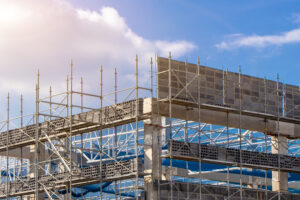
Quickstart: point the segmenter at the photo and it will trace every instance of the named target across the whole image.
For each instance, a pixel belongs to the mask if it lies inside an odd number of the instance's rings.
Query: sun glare
[[[5,6],[0,6],[0,22],[6,24],[14,23],[19,21],[29,16],[31,12],[23,10],[20,8],[16,6],[12,5],[7,5]]]

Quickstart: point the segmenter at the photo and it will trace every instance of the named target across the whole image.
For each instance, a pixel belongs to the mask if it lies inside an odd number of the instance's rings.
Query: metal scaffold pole
[[[197,61],[197,96],[198,114],[198,128],[197,133],[198,131],[198,136],[199,150],[198,148],[199,154],[198,162],[199,170],[198,174],[199,186],[199,199],[202,200],[202,171],[201,150],[201,79],[200,64],[200,60],[198,56]]]
[[[69,154],[70,170],[69,179],[70,177],[69,186],[69,199],[71,200],[72,198],[72,164],[72,135],[73,115],[73,63],[71,59],[70,70],[70,127],[69,132],[70,130],[69,143]]]
[[[184,136],[185,136],[184,140],[186,144],[188,144],[189,132],[188,121],[187,117],[189,108],[187,105],[185,109],[185,113],[184,130]],[[185,65],[185,84],[187,87],[188,83],[188,61],[186,58]],[[189,198],[190,194],[190,183],[189,185],[190,181],[189,176],[187,176],[187,195]],[[190,162],[186,161],[186,167],[185,165],[187,172],[189,169],[189,163]],[[188,97],[188,88],[186,88],[185,96],[187,100]]]
[[[168,62],[169,60],[168,67],[168,91],[169,115],[169,125],[170,139],[172,139],[172,81],[171,83],[172,79],[171,58],[171,52],[169,52]],[[170,181],[171,195],[171,199],[173,199],[173,166],[172,149],[172,145],[171,143],[170,158]]]
[[[139,166],[138,165],[138,142],[139,126],[138,122],[139,118],[139,96],[138,75],[138,55],[136,55],[136,60],[135,58],[136,64],[136,98],[136,111],[135,116],[136,114],[135,124],[136,128],[135,137],[135,147],[136,159],[135,163],[136,167],[137,171],[136,169],[135,186],[135,196],[136,200],[138,200],[138,187],[139,189],[138,180],[138,170]]]
[[[224,83],[223,90],[226,90],[223,92],[224,96],[224,103],[226,106],[227,102],[227,92],[226,94],[227,88],[227,84],[228,70],[226,69],[225,73],[223,70],[223,81]],[[229,200],[230,196],[230,172],[229,165],[227,165],[226,177],[227,185],[227,200]],[[229,113],[227,111],[226,114],[226,147],[229,148],[229,115],[228,117]]]
[[[115,112],[117,112],[117,70],[115,67],[114,72],[114,98],[115,108]],[[117,132],[117,126],[114,126],[114,152],[113,150],[114,156],[114,160],[117,160],[118,147]],[[118,182],[117,180],[115,181],[114,182],[115,198],[116,199],[118,199]]]
[[[40,75],[38,70],[37,78],[36,91],[36,109],[35,118],[36,122],[35,139],[35,150],[34,155],[35,159],[34,166],[35,186],[35,199],[38,200],[39,192],[39,186],[38,181],[39,177],[38,168],[39,164],[38,155],[39,151],[38,153],[39,131],[39,86],[39,81]]]
[[[267,112],[267,90],[266,77],[264,77],[264,109],[266,115]],[[267,183],[268,177],[268,170],[265,170],[265,200],[269,199],[268,198],[268,181]],[[266,131],[264,132],[265,148],[265,153],[269,152],[268,151],[267,136]],[[265,121],[265,130],[266,130],[267,123],[267,119],[263,120]]]
[[[20,128],[23,129],[23,96],[21,93],[20,102]],[[23,147],[20,147],[20,152],[21,156],[20,161],[20,171],[22,177],[23,175]],[[21,200],[23,199],[23,195],[21,195]],[[23,190],[23,187],[22,188]]]
[[[80,110],[82,114],[83,112],[83,79],[81,76],[80,83]],[[83,135],[81,132],[80,137],[80,153],[81,151],[80,160],[80,168],[84,167],[83,166]],[[81,197],[83,200],[83,186],[81,186]]]
[[[241,79],[241,67],[239,66],[239,75],[238,79],[239,91],[239,129],[238,127],[239,135],[239,142],[240,156],[239,161],[240,159],[240,199],[243,200],[243,185],[242,178],[243,172],[242,159],[243,161],[242,154],[242,136],[241,123],[242,105],[242,94]]]
[[[156,94],[157,112],[157,116],[160,116],[159,99],[159,79],[158,70],[159,72],[158,65],[158,59],[156,54],[155,58],[155,62],[156,78]],[[161,158],[162,150],[162,134],[160,130],[158,142],[159,148],[159,152],[158,150],[159,156],[159,163],[162,163],[162,156]],[[157,199],[160,199],[161,197],[161,180],[162,174],[161,170],[159,170],[159,174],[157,182],[158,186]],[[161,123],[161,128],[163,128],[162,125]],[[152,108],[153,110],[153,106],[152,104]]]
[[[153,65],[152,56],[150,59],[150,86],[151,94],[151,98],[153,98]],[[152,113],[153,115],[153,112]]]
[[[100,159],[100,192],[100,199],[102,200],[103,196],[102,185],[102,164],[103,148],[102,144],[103,138],[102,126],[103,122],[102,119],[103,121],[103,69],[101,65],[100,70],[100,117],[99,115],[100,123],[100,139],[99,143]]]
[[[9,199],[9,173],[10,175],[9,166],[9,147],[8,149],[9,141],[9,123],[10,115],[9,117],[10,108],[9,104],[10,100],[9,94],[8,92],[7,99],[7,116],[6,127],[7,131],[6,144],[6,192],[7,190],[6,195],[6,199]]]
[[[281,149],[281,145],[284,145],[280,143],[283,141],[281,141],[279,128],[280,110],[279,106],[280,104],[279,87],[279,75],[277,72],[276,85],[276,93],[277,101],[276,99],[277,107],[277,124],[276,128],[277,138],[278,158],[278,180],[279,184],[278,195],[278,200],[281,200],[281,192],[282,188],[281,183],[281,164],[280,159]]]

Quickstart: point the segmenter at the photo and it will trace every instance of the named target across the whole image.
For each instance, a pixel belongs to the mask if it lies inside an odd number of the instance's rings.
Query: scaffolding
[[[276,81],[267,80],[242,74],[240,66],[237,73],[201,66],[198,58],[197,64],[172,60],[170,54],[168,58],[156,57],[154,62],[150,60],[147,86],[141,85],[139,79],[139,66],[138,55],[135,59],[135,86],[128,88],[119,88],[116,68],[114,72],[114,91],[103,94],[103,68],[99,69],[99,94],[85,93],[82,77],[80,80],[80,91],[74,90],[73,62],[70,63],[70,73],[66,79],[66,91],[55,94],[50,86],[48,96],[40,96],[40,73],[37,73],[35,113],[23,115],[23,95],[20,99],[20,117],[11,117],[10,108],[11,97],[7,95],[7,119],[0,123],[0,144],[1,168],[0,199],[165,199],[242,199],[246,200],[263,199],[300,199],[300,160],[299,156],[300,120],[300,87],[280,83],[278,74]]]

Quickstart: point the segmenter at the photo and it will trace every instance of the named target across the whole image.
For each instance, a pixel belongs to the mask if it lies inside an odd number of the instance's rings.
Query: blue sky
[[[286,82],[292,84],[299,84],[298,73],[300,70],[300,65],[298,52],[300,47],[300,42],[292,42],[288,44],[274,45],[268,45],[265,47],[244,47],[228,50],[219,50],[215,45],[224,41],[234,34],[241,34],[245,36],[254,36],[279,35],[292,30],[299,28],[300,22],[299,18],[300,8],[300,2],[293,0],[260,1],[262,0],[244,1],[233,0],[227,1],[201,1],[165,0],[141,1],[137,0],[129,1],[96,1],[98,0],[86,1],[76,0],[71,3],[77,7],[95,10],[102,6],[110,6],[116,8],[121,16],[125,18],[126,22],[133,31],[144,37],[149,39],[180,40],[185,40],[190,41],[196,44],[198,48],[179,58],[184,60],[186,57],[194,63],[198,55],[203,63],[220,69],[223,66],[233,71],[237,71],[237,66],[240,64],[244,73],[262,77],[266,76],[271,79],[275,78],[278,71],[280,78]]]
[[[12,98],[16,103],[22,93],[30,111],[32,112],[35,86],[37,69],[41,71],[41,95],[47,95],[50,84],[55,92],[64,90],[66,85],[66,76],[69,72],[69,65],[71,58],[74,63],[74,88],[78,90],[80,77],[84,78],[85,90],[93,92],[99,92],[99,67],[103,64],[104,72],[105,90],[109,91],[112,87],[113,68],[117,67],[120,78],[118,84],[124,87],[134,84],[134,64],[135,54],[139,54],[140,62],[141,82],[147,83],[149,67],[149,59],[157,53],[165,57],[171,51],[175,59],[186,60],[195,63],[198,55],[202,64],[217,68],[227,68],[231,71],[237,71],[240,64],[242,68],[242,73],[275,80],[277,71],[285,83],[299,85],[298,71],[300,72],[299,60],[300,38],[300,2],[295,0],[265,0],[240,1],[234,0],[220,1],[153,0],[149,1],[133,0],[27,0],[23,1],[15,0],[0,0],[0,110],[5,109],[7,91],[11,93]]]

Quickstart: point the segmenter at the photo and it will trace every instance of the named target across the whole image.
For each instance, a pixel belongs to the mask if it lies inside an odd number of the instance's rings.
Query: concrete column
[[[46,154],[45,147],[43,145],[39,145],[38,148],[38,158],[39,162],[44,161],[46,158]],[[34,159],[35,145],[30,145],[30,154],[31,152],[30,163],[32,164],[34,163]],[[35,199],[43,200],[45,194],[42,192],[40,192],[38,197]],[[31,167],[31,170],[29,176],[33,178],[34,176],[34,167]],[[27,197],[27,198],[32,199],[34,199],[34,194],[32,194]],[[44,171],[40,169],[38,173],[40,175],[44,174]],[[39,165],[43,168],[45,168],[45,167],[44,163],[43,166]]]
[[[162,165],[160,157],[161,146],[166,142],[165,136],[165,132],[162,126],[166,118],[155,115],[152,119],[144,120],[144,144],[145,142],[144,149],[145,153],[144,158],[144,171],[147,175],[144,176],[145,188],[146,196],[146,200],[159,200],[158,194],[158,190],[154,183],[161,179]]]
[[[288,173],[286,172],[272,171],[272,190],[275,191],[287,192],[288,190]],[[275,136],[272,136],[272,153],[275,154],[279,154],[286,155],[288,152],[287,138],[283,136],[279,136],[279,138]]]

